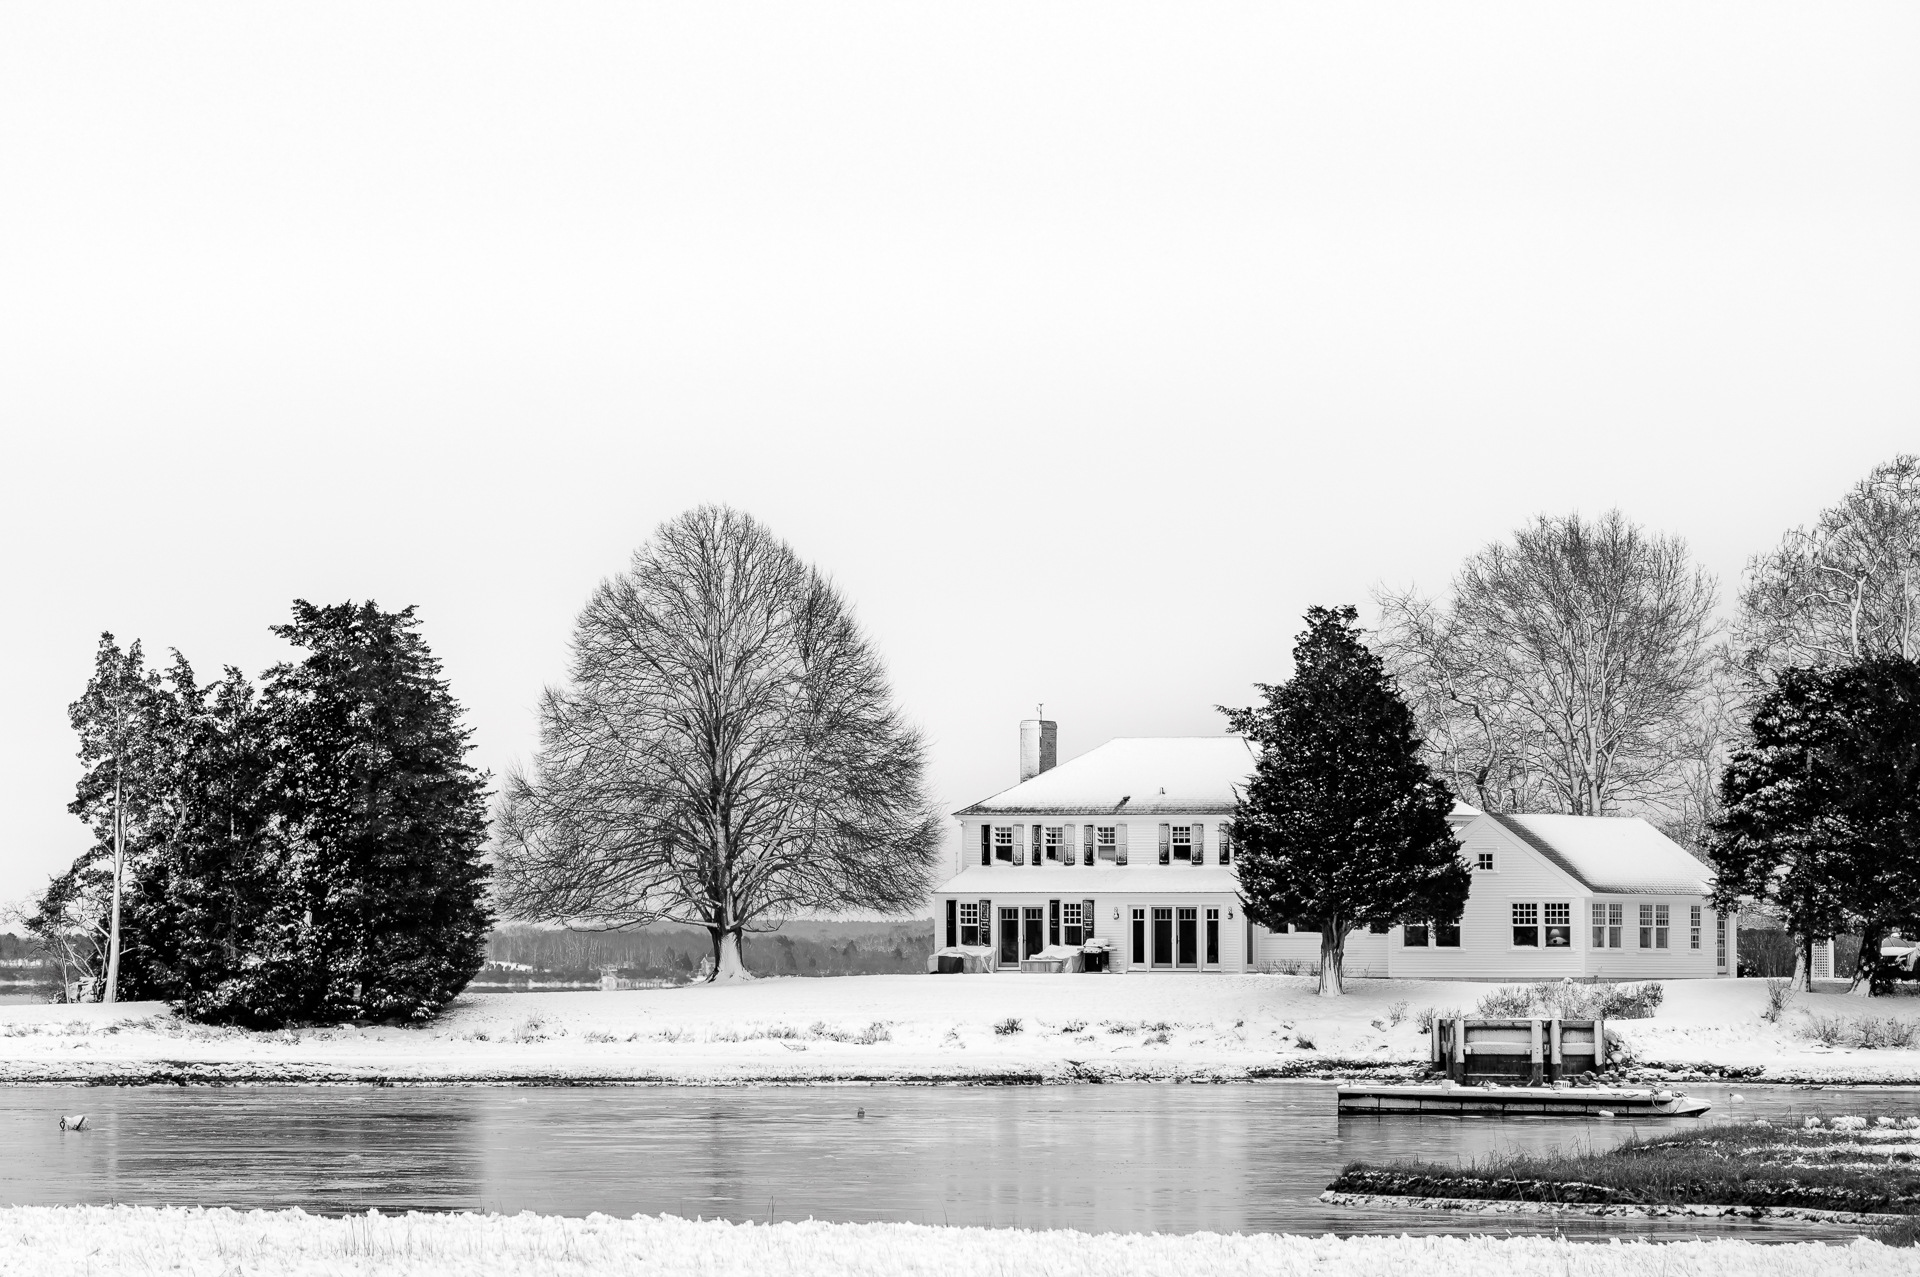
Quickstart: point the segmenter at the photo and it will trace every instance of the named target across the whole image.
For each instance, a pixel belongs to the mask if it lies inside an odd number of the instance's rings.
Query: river
[[[1412,1157],[1451,1162],[1509,1149],[1601,1145],[1683,1120],[1335,1118],[1331,1083],[1297,1082],[1246,1085],[1097,1085],[1030,1087],[670,1087],[585,1089],[466,1087],[0,1088],[0,1201],[24,1204],[120,1202],[304,1209],[320,1212],[431,1210],[684,1215],[737,1220],[876,1220],[1111,1231],[1465,1232],[1562,1230],[1582,1237],[1712,1232],[1716,1227],[1356,1210],[1323,1206],[1316,1197],[1348,1160]],[[1693,1087],[1723,1114],[1788,1119],[1809,1113],[1920,1114],[1920,1091]],[[1766,1225],[1758,1233],[1778,1240],[1841,1235],[1822,1226]],[[89,1130],[63,1134],[60,1114],[87,1113]]]

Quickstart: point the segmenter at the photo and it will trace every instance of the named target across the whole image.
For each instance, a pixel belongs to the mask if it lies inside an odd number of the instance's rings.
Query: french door
[[[1198,967],[1198,929],[1196,908],[1183,907],[1176,910],[1176,954],[1175,965],[1185,968]]]
[[[999,911],[999,960],[1001,964],[1017,966],[1020,960],[1020,936],[1019,931],[1020,909],[1013,907],[1002,907]]]
[[[1024,956],[1030,957],[1039,954],[1045,947],[1045,910],[1037,905],[1024,908],[1025,938],[1025,947]]]
[[[1152,966],[1157,967],[1172,967],[1174,960],[1174,940],[1173,909],[1169,907],[1153,907],[1152,912]]]

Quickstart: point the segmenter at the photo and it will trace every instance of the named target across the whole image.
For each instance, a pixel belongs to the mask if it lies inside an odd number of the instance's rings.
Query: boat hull
[[[1619,1088],[1462,1086],[1446,1083],[1338,1087],[1339,1115],[1395,1114],[1600,1116],[1700,1116],[1712,1107],[1706,1101],[1670,1092]]]

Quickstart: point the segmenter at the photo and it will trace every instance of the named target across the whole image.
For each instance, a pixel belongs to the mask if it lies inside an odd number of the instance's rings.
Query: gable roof
[[[960,816],[1006,813],[1055,814],[1106,812],[1121,814],[1231,814],[1241,788],[1253,772],[1255,755],[1249,742],[1238,736],[1168,738],[1117,738],[955,813]]]
[[[1562,815],[1512,815],[1488,813],[1488,817],[1592,891],[1618,894],[1705,895],[1711,888],[1710,873],[1701,862],[1642,818],[1634,817],[1601,817]]]

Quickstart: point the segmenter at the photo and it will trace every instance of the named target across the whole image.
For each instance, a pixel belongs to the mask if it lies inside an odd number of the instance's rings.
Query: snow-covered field
[[[879,976],[830,979],[786,978],[674,989],[467,995],[423,1029],[342,1027],[259,1034],[183,1024],[155,1004],[0,1006],[0,1082],[181,1080],[612,1081],[1048,1080],[1321,1076],[1424,1067],[1429,1047],[1415,1023],[1423,1008],[1469,1011],[1494,985],[1355,979],[1342,999],[1319,999],[1306,976],[1166,975]],[[1655,1019],[1609,1022],[1639,1062],[1679,1070],[1719,1070],[1756,1080],[1920,1083],[1920,1051],[1824,1047],[1804,1035],[1810,1016],[1920,1019],[1920,1000],[1802,996],[1780,1025],[1764,1023],[1762,981],[1675,981]]]
[[[378,1274],[412,1277],[494,1274],[568,1275],[781,1273],[797,1277],[951,1277],[952,1273],[1169,1274],[1352,1277],[1414,1272],[1426,1277],[1487,1277],[1491,1274],[1563,1277],[1730,1277],[1747,1274],[1805,1277],[1845,1277],[1916,1272],[1915,1253],[1864,1240],[1841,1246],[1715,1242],[1582,1244],[1547,1238],[1370,1237],[1345,1239],[1283,1235],[1149,1235],[948,1228],[900,1224],[779,1223],[772,1226],[691,1221],[669,1217],[420,1215],[326,1218],[302,1213],[123,1207],[57,1207],[0,1209],[0,1274],[10,1277],[62,1277],[108,1273],[166,1273],[183,1277]]]

